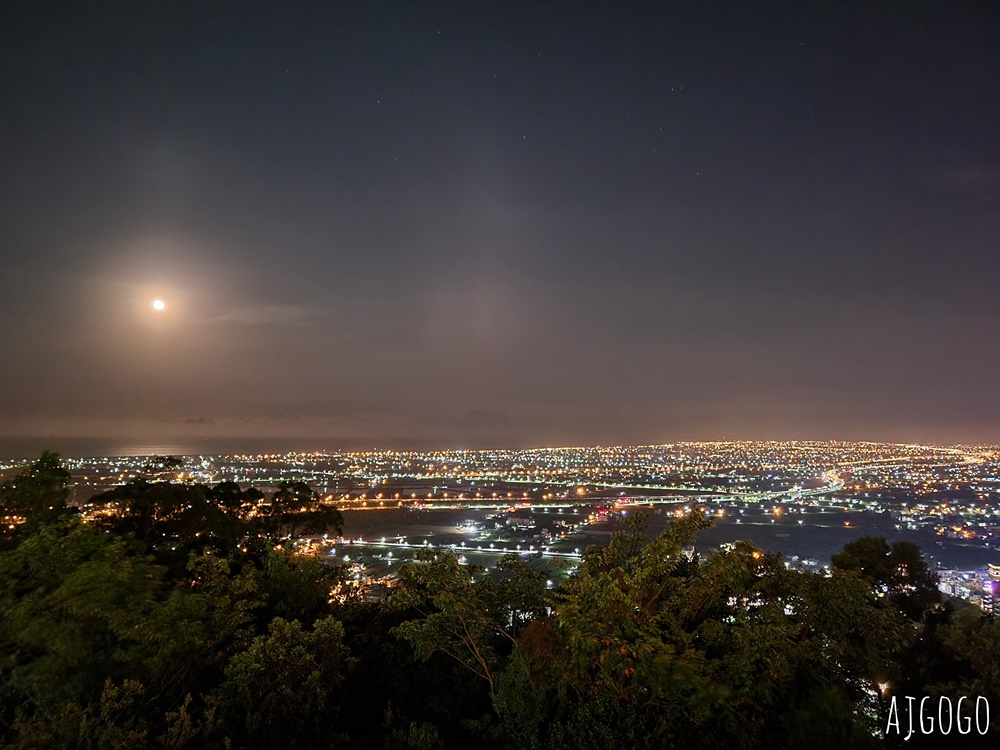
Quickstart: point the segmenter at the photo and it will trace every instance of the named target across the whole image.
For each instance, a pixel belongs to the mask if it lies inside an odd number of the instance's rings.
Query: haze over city
[[[859,2],[833,5],[676,3],[615,12],[606,4],[459,3],[251,4],[4,6],[0,28],[3,116],[0,126],[0,352],[0,439],[305,439],[317,448],[636,444],[710,438],[845,439],[963,443],[1000,441],[994,281],[998,274],[1000,50],[994,42],[996,8],[945,3],[917,14]]]

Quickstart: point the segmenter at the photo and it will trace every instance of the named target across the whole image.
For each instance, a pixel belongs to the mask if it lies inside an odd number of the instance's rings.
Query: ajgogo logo
[[[933,697],[925,696],[919,699],[919,706],[914,711],[914,705],[918,698],[913,696],[902,696],[906,703],[903,711],[907,717],[906,724],[908,731],[903,741],[909,740],[914,734],[914,716],[918,721],[918,728],[920,733],[925,735],[937,733],[948,736],[954,728],[961,735],[971,734],[974,721],[976,731],[981,735],[985,735],[990,729],[990,708],[988,700],[982,696],[976,696],[974,710],[969,696],[962,696],[954,706],[950,697],[937,697],[937,713],[933,712]],[[901,734],[900,711],[896,696],[892,695],[886,730],[886,734]],[[966,700],[969,704],[962,706]]]

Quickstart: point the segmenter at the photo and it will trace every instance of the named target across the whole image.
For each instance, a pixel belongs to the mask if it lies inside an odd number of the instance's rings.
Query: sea
[[[67,458],[113,457],[122,456],[170,455],[181,456],[249,454],[324,451],[343,449],[351,442],[340,440],[334,443],[315,438],[168,438],[156,437],[146,438],[36,437],[0,437],[0,459],[18,459],[38,457],[43,451],[52,450]]]

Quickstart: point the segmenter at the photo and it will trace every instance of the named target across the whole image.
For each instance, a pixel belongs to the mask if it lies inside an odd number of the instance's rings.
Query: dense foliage
[[[884,737],[891,695],[982,695],[1000,708],[1000,624],[969,609],[958,614],[938,597],[934,579],[914,545],[862,537],[836,556],[830,576],[789,569],[779,556],[761,553],[746,542],[700,559],[683,551],[709,522],[693,513],[651,539],[639,521],[605,547],[588,549],[577,571],[555,591],[517,556],[506,557],[492,576],[445,553],[429,551],[401,571],[399,584],[384,603],[345,595],[343,570],[285,550],[287,537],[338,530],[340,516],[300,483],[282,485],[271,499],[228,482],[211,487],[138,479],[105,495],[121,512],[86,522],[65,505],[67,475],[54,454],[47,455],[0,488],[0,506],[28,520],[3,535],[0,566],[0,744],[18,748],[465,748],[625,748],[968,747],[997,745],[996,721],[989,736]]]

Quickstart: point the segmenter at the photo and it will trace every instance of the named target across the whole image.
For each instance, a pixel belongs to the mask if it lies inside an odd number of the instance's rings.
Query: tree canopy
[[[45,450],[38,459],[11,479],[0,484],[0,509],[5,513],[15,514],[30,518],[62,509],[69,495],[69,472],[63,467],[58,453]]]

